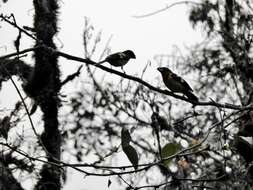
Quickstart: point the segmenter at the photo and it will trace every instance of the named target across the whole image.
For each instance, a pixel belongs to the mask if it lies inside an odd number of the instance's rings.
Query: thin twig
[[[2,14],[0,14],[0,18],[9,24],[13,26],[19,30],[21,32],[25,34],[31,38],[37,41],[38,41],[36,37],[28,32],[24,29],[20,27],[15,23],[17,22],[12,22],[7,18],[9,17],[7,17]]]
[[[63,80],[63,82],[61,82],[61,86],[62,86],[69,82],[69,81],[73,81],[72,80],[80,75],[80,72],[83,66],[82,64],[81,66],[79,66],[76,72],[72,74],[67,76],[66,79]]]
[[[179,1],[181,2],[176,2],[169,5],[167,5],[163,8],[146,14],[133,16],[135,18],[142,18],[152,16],[165,11],[177,5],[184,4],[190,4],[188,3],[197,4],[201,4],[193,1]]]
[[[30,48],[17,52],[5,55],[6,56],[1,56],[0,59],[6,59],[12,57],[17,56],[30,52],[34,51],[39,48],[41,47],[38,46],[36,47]]]

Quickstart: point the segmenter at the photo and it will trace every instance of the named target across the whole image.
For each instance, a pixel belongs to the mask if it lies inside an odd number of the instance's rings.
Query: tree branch
[[[158,92],[162,94],[170,96],[175,98],[195,105],[196,106],[214,106],[214,107],[230,109],[235,110],[253,110],[253,106],[245,106],[235,105],[227,103],[219,103],[214,101],[198,102],[193,101],[183,96],[178,95],[171,92],[167,90],[163,90],[152,85],[145,81],[140,78],[126,74],[110,68],[106,67],[102,65],[96,65],[97,63],[87,58],[83,58],[68,54],[43,45],[44,46],[40,46],[37,48],[42,48],[48,51],[48,53],[63,57],[69,60],[85,63],[99,68],[107,72],[112,73],[118,76],[134,81],[139,83],[153,91]],[[3,57],[9,57],[14,56],[14,52],[13,54],[10,54],[0,57],[0,61]],[[20,53],[25,52],[25,50],[21,51],[20,52]]]

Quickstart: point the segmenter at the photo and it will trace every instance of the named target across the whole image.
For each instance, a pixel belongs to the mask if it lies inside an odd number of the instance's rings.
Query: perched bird
[[[167,88],[169,88],[172,92],[177,93],[181,93],[187,96],[190,100],[197,101],[198,101],[198,98],[193,94],[193,90],[192,89],[189,85],[185,80],[174,73],[168,68],[164,67],[160,67],[156,69],[161,73],[163,80],[163,81]]]
[[[112,66],[119,67],[123,67],[132,57],[132,59],[136,59],[136,57],[133,51],[129,50],[126,50],[126,51],[115,53],[108,56],[102,61],[97,64],[103,64],[101,63],[107,62],[111,64]]]

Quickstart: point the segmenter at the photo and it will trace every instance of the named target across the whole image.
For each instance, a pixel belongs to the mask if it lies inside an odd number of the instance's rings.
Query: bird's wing
[[[173,73],[172,72],[171,76],[174,80],[179,82],[180,83],[187,89],[191,91],[193,91],[191,87],[189,85],[184,79]]]
[[[126,57],[126,55],[124,53],[120,52],[119,53],[115,53],[108,56],[108,58],[107,56],[105,60],[107,61],[111,61],[116,60],[116,61],[121,59],[125,59]]]

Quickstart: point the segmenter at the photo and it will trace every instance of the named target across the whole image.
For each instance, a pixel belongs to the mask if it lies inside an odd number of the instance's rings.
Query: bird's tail
[[[191,92],[192,91],[186,91],[188,92],[184,94],[190,99],[190,100],[198,102],[198,97]]]
[[[98,62],[95,64],[94,65],[96,66],[101,64],[107,61],[105,60]]]

